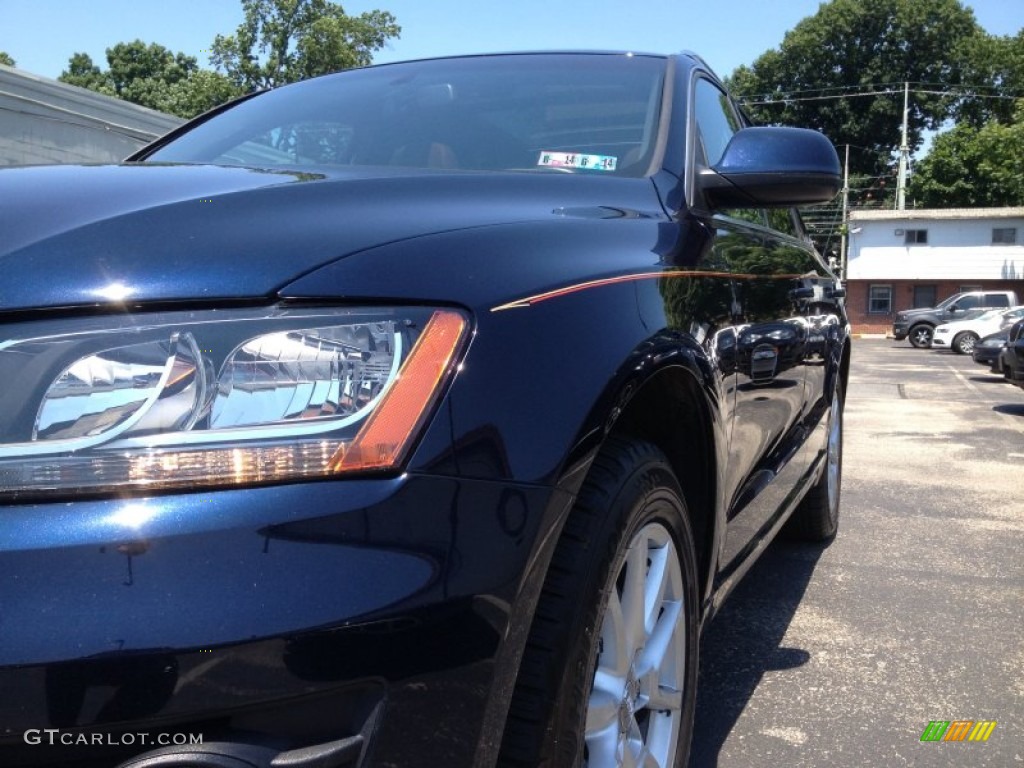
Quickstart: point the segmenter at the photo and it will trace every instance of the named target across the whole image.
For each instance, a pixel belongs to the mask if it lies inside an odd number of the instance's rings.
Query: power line
[[[897,91],[888,90],[874,91],[843,94],[796,97],[791,97],[783,95],[765,100],[747,100],[742,98],[738,100],[741,105],[750,106],[777,105],[778,104],[787,105],[798,102],[823,101],[831,101],[864,97],[900,95]],[[910,93],[946,96],[959,95],[966,95],[974,99],[1009,100],[1016,100],[1024,97],[1013,95],[1001,95],[979,94],[966,91],[958,94],[952,91],[941,91],[922,89],[911,89]]]
[[[903,80],[892,82],[877,82],[830,86],[818,86],[810,88],[796,89],[785,91],[775,91],[763,94],[765,99],[774,94],[792,95],[810,93],[824,94],[833,91],[846,91],[866,88],[875,90],[888,89],[895,89],[901,92],[905,82],[913,86],[949,89],[956,88],[971,91],[983,89],[998,90],[1003,86],[988,84],[975,84],[969,83],[955,84],[938,82]]]
[[[775,104],[781,104],[786,105],[797,102],[839,100],[853,98],[886,95],[892,95],[893,91],[873,91],[871,92],[844,94],[840,94],[824,96],[798,97],[783,97],[761,101],[749,101],[740,99],[739,103],[745,106],[757,106]]]

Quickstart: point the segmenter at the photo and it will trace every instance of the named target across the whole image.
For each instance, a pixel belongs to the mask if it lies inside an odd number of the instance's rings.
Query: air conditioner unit
[[[894,233],[895,235],[896,236],[901,237],[905,235],[905,230],[903,229],[896,229]]]

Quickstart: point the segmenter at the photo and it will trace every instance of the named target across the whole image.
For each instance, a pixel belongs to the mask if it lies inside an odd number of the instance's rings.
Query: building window
[[[1008,227],[1004,228],[993,228],[992,233],[992,244],[1016,244],[1017,240],[1017,229],[1013,227]]]
[[[963,284],[959,286],[958,292],[963,293],[978,292],[982,291],[982,286],[979,284]]]
[[[890,314],[892,307],[892,289],[891,285],[869,285],[869,292],[868,312],[871,314]]]
[[[927,244],[928,240],[927,236],[928,230],[926,229],[907,229],[904,233],[905,239],[904,243],[908,245],[921,244]]]
[[[927,308],[934,307],[936,303],[937,293],[937,289],[935,285],[915,285],[913,289],[913,308]]]

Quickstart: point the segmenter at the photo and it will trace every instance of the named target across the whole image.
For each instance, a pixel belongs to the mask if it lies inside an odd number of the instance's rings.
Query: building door
[[[937,294],[935,285],[915,285],[913,295],[913,308],[919,308],[934,307],[936,303]]]

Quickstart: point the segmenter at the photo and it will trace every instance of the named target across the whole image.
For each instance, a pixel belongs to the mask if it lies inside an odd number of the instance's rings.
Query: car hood
[[[953,332],[964,330],[971,330],[979,332],[983,334],[988,333],[999,328],[1002,322],[1002,317],[983,319],[978,317],[970,319],[959,320],[941,324],[936,327],[936,331],[940,328]]]
[[[361,169],[348,173],[307,173],[189,165],[126,164],[97,166],[48,166],[0,170],[0,270],[0,311],[102,304],[111,301],[137,302],[272,298],[281,286],[331,261],[383,244],[459,229],[564,217],[568,211],[612,206],[651,210],[651,215],[663,216],[650,180],[589,177],[580,175],[448,173],[402,169]]]
[[[941,311],[931,307],[927,308],[921,308],[905,310],[902,310],[896,313],[897,319],[907,319],[921,316],[935,313]]]

